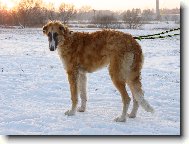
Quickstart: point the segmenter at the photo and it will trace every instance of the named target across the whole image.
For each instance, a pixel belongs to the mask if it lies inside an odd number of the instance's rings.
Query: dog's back
[[[62,51],[62,57],[65,55],[71,62],[69,63],[75,63],[84,69],[88,72],[92,72],[109,64],[111,59],[115,57],[121,57],[127,53],[133,53],[136,59],[135,69],[138,67],[141,67],[137,70],[141,69],[142,60],[142,51],[139,44],[136,41],[130,34],[126,34],[122,32],[109,30],[102,30],[104,31],[99,31],[91,33],[78,32],[74,32],[71,37],[69,37],[65,38],[65,41],[61,51]],[[68,56],[66,52],[70,54]],[[141,58],[138,59],[138,57],[141,57]]]

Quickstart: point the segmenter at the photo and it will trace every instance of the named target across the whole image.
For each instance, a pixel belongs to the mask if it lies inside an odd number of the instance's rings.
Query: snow
[[[142,74],[142,78],[143,88],[145,92],[145,97],[154,108],[155,114],[147,113],[140,107],[137,117],[133,119],[128,118],[126,123],[117,123],[112,120],[120,114],[122,107],[121,97],[119,93],[113,85],[108,74],[107,67],[101,70],[88,75],[88,98],[87,111],[83,113],[78,113],[74,116],[68,117],[63,114],[70,108],[71,104],[69,86],[63,66],[58,56],[57,52],[50,52],[48,46],[47,38],[42,34],[42,30],[29,28],[25,29],[4,29],[0,28],[0,107],[0,134],[3,135],[180,135],[180,37],[176,36],[171,38],[139,41],[143,50],[145,58]],[[158,33],[164,30],[160,29],[148,29],[146,30],[120,30],[135,35],[141,35]],[[94,31],[97,29],[72,29],[79,31]],[[132,103],[129,109],[131,112]],[[129,89],[127,88],[130,95]]]

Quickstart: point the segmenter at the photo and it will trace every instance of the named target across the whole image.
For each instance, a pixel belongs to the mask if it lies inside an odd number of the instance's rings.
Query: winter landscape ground
[[[0,134],[3,135],[179,135],[180,133],[180,36],[176,36],[171,38],[139,41],[143,50],[145,58],[142,73],[142,78],[143,88],[145,92],[145,97],[154,108],[155,114],[148,113],[140,108],[136,119],[127,119],[127,123],[117,123],[112,120],[121,113],[122,104],[121,97],[118,92],[114,87],[110,79],[107,68],[88,75],[88,100],[87,111],[84,113],[78,113],[74,116],[69,117],[64,115],[64,112],[69,109],[71,104],[69,86],[63,66],[58,56],[57,52],[49,52],[47,39],[42,33],[41,28],[33,29],[29,28],[23,29],[0,29]],[[159,27],[153,26],[151,27],[147,26],[140,30],[132,30],[124,29],[119,31],[127,32],[136,36],[139,35],[158,33],[171,28],[176,28],[180,25],[168,25]],[[91,32],[97,29],[72,29],[75,31],[84,31]],[[129,111],[132,110],[130,106]]]

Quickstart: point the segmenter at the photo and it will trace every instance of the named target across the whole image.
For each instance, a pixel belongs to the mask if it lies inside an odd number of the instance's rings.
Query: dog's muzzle
[[[49,47],[50,51],[55,51],[57,47],[58,44],[57,33],[50,33],[48,34],[49,42]]]
[[[49,47],[50,51],[55,51],[56,49],[56,47],[55,46],[51,46]]]

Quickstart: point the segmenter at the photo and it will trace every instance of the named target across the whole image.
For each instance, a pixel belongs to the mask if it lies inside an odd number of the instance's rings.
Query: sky
[[[107,10],[105,9],[112,10],[122,10],[135,8],[148,9],[148,8],[150,9],[154,8],[155,9],[156,0],[54,0],[56,4],[57,4],[63,1],[67,3],[71,3],[75,5],[77,7],[81,7],[83,5],[88,5],[92,7],[93,9],[100,10]],[[163,8],[179,8],[180,6],[180,0],[160,0],[160,7]],[[47,1],[53,1],[51,0],[44,0]]]
[[[49,2],[54,3],[56,7],[57,6],[61,3],[63,2],[68,3],[74,4],[77,7],[75,8],[79,8],[85,5],[91,6],[93,8],[91,9],[100,10],[113,10],[115,11],[129,9],[135,8],[148,9],[155,9],[156,0],[43,0],[43,1],[48,3]],[[160,0],[160,8],[179,8],[180,6],[180,0]],[[1,3],[5,3],[6,4],[11,8],[14,4],[14,3],[20,1],[18,0],[0,0]]]

